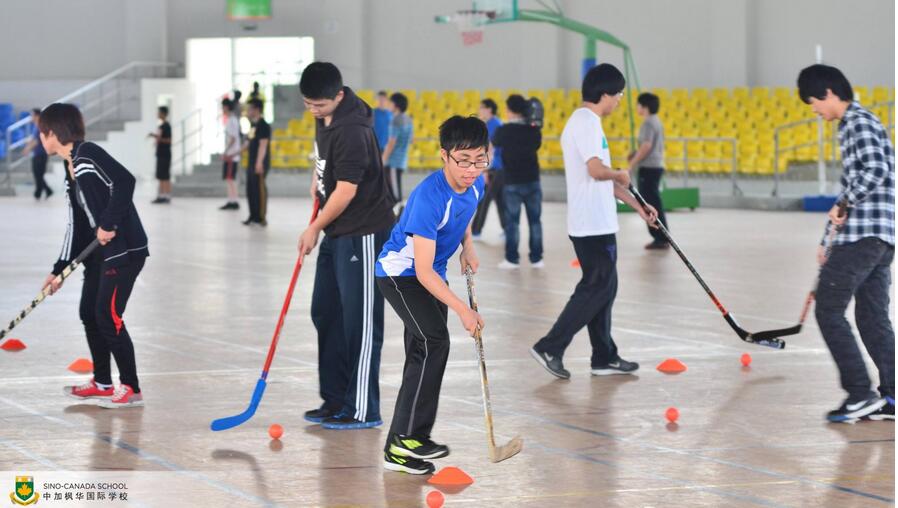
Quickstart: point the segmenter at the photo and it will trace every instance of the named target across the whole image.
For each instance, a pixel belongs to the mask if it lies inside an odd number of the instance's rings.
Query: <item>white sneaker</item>
[[[540,261],[533,263],[531,263],[531,267],[533,268],[540,269],[545,268],[545,265],[543,260],[540,260]]]
[[[483,240],[480,234],[472,234],[472,240],[476,242],[482,242]]]
[[[513,263],[507,260],[504,260],[498,264],[498,268],[505,270],[519,269],[519,263]]]

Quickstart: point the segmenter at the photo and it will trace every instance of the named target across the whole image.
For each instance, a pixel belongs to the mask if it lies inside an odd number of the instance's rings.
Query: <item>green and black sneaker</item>
[[[426,460],[442,458],[449,455],[449,448],[444,445],[438,444],[427,438],[424,438],[394,434],[389,441],[389,447],[387,452],[399,456]]]
[[[432,474],[435,470],[435,466],[430,462],[409,457],[404,457],[385,452],[384,455],[384,468],[391,471],[403,472],[416,475]]]

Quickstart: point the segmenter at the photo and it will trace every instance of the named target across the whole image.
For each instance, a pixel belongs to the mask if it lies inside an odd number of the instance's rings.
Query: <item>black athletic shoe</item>
[[[254,223],[255,221],[252,219],[247,219],[244,221],[242,221],[242,224],[248,226]]]
[[[645,250],[665,250],[670,248],[670,243],[663,241],[653,241],[645,246]]]
[[[561,357],[555,357],[549,354],[537,351],[535,348],[531,348],[530,353],[533,358],[550,373],[555,376],[562,379],[570,379],[570,372],[564,368]]]
[[[229,202],[219,208],[219,210],[238,210],[239,208],[239,203],[235,202]]]
[[[379,426],[384,423],[381,419],[366,421],[357,420],[353,417],[340,414],[326,419],[322,423],[322,427],[326,429],[337,430],[349,430],[371,428]]]
[[[152,201],[151,204],[166,204],[170,203],[170,199],[163,197],[158,197]]]
[[[850,402],[847,398],[840,408],[829,412],[826,417],[828,421],[835,423],[840,423],[845,422],[852,423],[857,420],[876,412],[886,405],[887,401],[877,396],[872,396],[856,402]]]
[[[48,189],[46,191],[45,199],[49,199],[53,194],[54,193],[52,190]]]
[[[267,220],[260,220],[262,221],[257,221],[257,225],[263,227],[267,227],[268,223],[267,224]]]
[[[333,417],[337,415],[338,411],[333,411],[324,407],[319,408],[311,410],[304,412],[304,420],[314,423],[320,423],[329,418]]]
[[[895,409],[894,398],[890,397],[884,397],[886,403],[878,410],[862,418],[863,420],[878,421],[895,421]]]
[[[410,436],[405,436],[394,434],[390,439],[388,453],[393,455],[418,459],[436,459],[448,456],[450,452],[448,446],[435,443],[428,438],[422,438]]]
[[[384,468],[391,471],[404,472],[409,474],[420,475],[431,474],[436,470],[432,463],[410,457],[404,457],[395,455],[388,453],[384,453]]]
[[[591,368],[591,374],[595,376],[630,374],[638,370],[639,364],[635,362],[630,362],[620,358],[616,361],[602,366],[596,366]]]

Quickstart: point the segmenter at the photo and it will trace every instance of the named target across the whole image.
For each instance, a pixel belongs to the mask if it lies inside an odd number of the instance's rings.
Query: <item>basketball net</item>
[[[454,18],[461,35],[464,46],[470,46],[479,44],[483,42],[483,25],[486,24],[490,17],[488,11],[459,11]]]

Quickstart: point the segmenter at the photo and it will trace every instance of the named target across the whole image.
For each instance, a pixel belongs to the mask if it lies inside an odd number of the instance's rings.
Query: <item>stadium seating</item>
[[[734,160],[740,173],[747,175],[770,176],[774,171],[774,132],[778,126],[815,118],[809,108],[799,100],[795,89],[783,87],[650,89],[661,99],[660,118],[664,124],[666,137],[666,166],[672,172],[686,171],[705,174],[730,174]],[[490,98],[497,102],[503,117],[505,97],[513,93],[539,98],[544,103],[545,115],[543,131],[544,142],[539,154],[540,166],[547,171],[559,171],[563,165],[559,138],[567,117],[581,102],[580,90],[550,89],[520,89],[455,90],[400,90],[410,98],[409,112],[414,122],[414,143],[409,152],[409,169],[431,169],[439,166],[437,135],[440,123],[453,114],[476,115],[481,99]],[[309,114],[301,118],[290,120],[285,129],[276,129],[272,149],[274,167],[308,167],[315,125]],[[792,162],[817,161],[818,155],[816,121],[781,130],[779,137],[779,168],[782,172]],[[615,167],[624,166],[630,146],[631,122],[624,103],[622,108],[603,120]],[[856,87],[857,98],[887,125],[894,124],[894,108],[883,103],[894,100],[895,88],[877,87]],[[826,123],[824,160],[833,160],[833,125]],[[374,106],[374,90],[358,90],[358,95]],[[642,120],[635,117],[632,126],[636,133]],[[704,138],[731,138],[737,141],[709,140]]]

